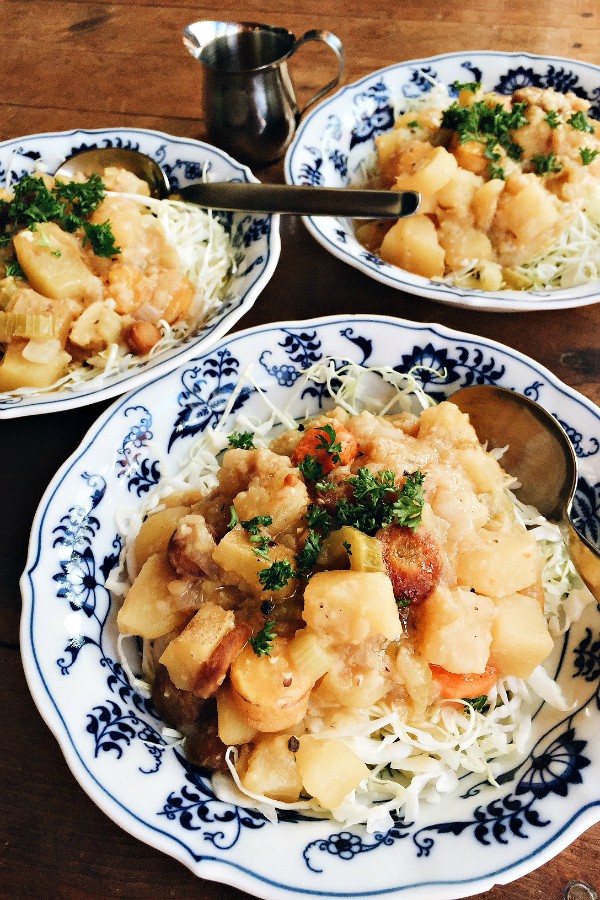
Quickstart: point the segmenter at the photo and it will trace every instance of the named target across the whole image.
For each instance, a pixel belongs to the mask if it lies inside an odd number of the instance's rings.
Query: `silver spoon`
[[[493,385],[481,385],[464,388],[447,398],[468,414],[479,439],[491,449],[508,447],[502,458],[502,467],[523,485],[515,493],[522,502],[533,505],[547,518],[564,526],[568,537],[569,553],[578,572],[596,599],[600,599],[600,550],[580,532],[573,520],[572,506],[577,482],[577,463],[573,447],[564,430],[552,415],[532,400],[511,390]]]
[[[220,210],[311,215],[341,216],[355,218],[401,218],[414,214],[420,205],[420,195],[413,191],[363,190],[356,189],[311,187],[294,185],[274,185],[262,183],[230,182],[200,182],[178,189],[176,196],[187,202]],[[147,155],[135,150],[108,147],[89,150],[73,155],[60,165],[54,174],[58,177],[73,177],[79,173],[88,177],[94,173],[102,173],[106,167],[115,166],[129,170],[149,184],[151,196],[161,199],[172,194],[168,178],[162,167]]]

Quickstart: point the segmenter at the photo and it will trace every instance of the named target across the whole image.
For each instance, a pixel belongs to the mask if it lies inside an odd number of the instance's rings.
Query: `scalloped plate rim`
[[[465,308],[508,313],[513,312],[530,312],[576,308],[600,302],[600,279],[596,282],[595,293],[587,293],[580,296],[564,296],[564,292],[578,289],[553,290],[550,297],[545,296],[537,301],[527,300],[525,292],[509,291],[498,293],[462,289],[436,283],[388,264],[390,274],[348,252],[341,246],[336,245],[322,229],[319,220],[314,217],[303,216],[303,221],[310,234],[332,255],[376,281],[398,290],[445,304]],[[328,106],[354,94],[358,89],[379,76],[398,70],[473,56],[512,60],[524,59],[534,62],[545,62],[578,67],[597,73],[600,86],[600,65],[561,56],[550,56],[517,51],[506,52],[474,49],[406,60],[377,69],[355,81],[340,88],[336,93],[322,101],[302,120],[286,153],[284,164],[285,182],[292,184],[299,183],[292,161],[295,153],[299,151],[300,141],[306,130],[325,110]],[[581,286],[582,290],[591,288],[591,284]],[[355,241],[357,250],[362,246]],[[330,217],[329,222],[337,221]],[[337,219],[342,222],[350,220]]]
[[[143,842],[181,862],[196,875],[252,893],[260,885],[260,897],[278,900],[289,893],[311,897],[357,897],[401,896],[410,891],[410,898],[429,898],[434,887],[436,900],[452,900],[488,890],[497,884],[507,884],[534,870],[558,854],[588,828],[600,820],[600,799],[582,806],[537,849],[516,861],[484,875],[466,879],[410,883],[384,890],[358,891],[313,890],[267,879],[245,866],[228,859],[209,854],[195,854],[182,840],[143,820],[98,782],[82,758],[43,676],[31,634],[35,609],[32,576],[40,561],[42,526],[50,504],[66,476],[99,437],[109,420],[132,402],[139,392],[153,387],[176,372],[170,371],[120,397],[104,411],[84,435],[79,446],[63,464],[52,479],[42,497],[33,521],[26,565],[20,581],[23,604],[20,630],[22,659],[27,682],[38,710],[59,744],[67,765],[82,788],[99,808],[117,825]],[[371,316],[366,314],[353,317],[352,324],[373,323],[441,337],[446,340],[477,344],[502,351],[545,377],[554,389],[584,407],[600,421],[600,409],[578,391],[566,385],[549,370],[526,355],[497,341],[435,323],[417,323],[389,316]],[[348,319],[340,314],[306,320],[288,320],[249,328],[231,334],[222,344],[281,330],[348,324]],[[338,823],[330,822],[331,829],[341,828]]]
[[[131,370],[132,374],[107,385],[92,387],[93,382],[89,382],[90,387],[75,393],[53,395],[49,393],[33,394],[22,402],[4,406],[3,403],[9,403],[10,393],[0,391],[0,420],[59,412],[110,399],[137,388],[185,363],[197,352],[207,350],[228,333],[253,305],[270,280],[278,263],[281,251],[280,216],[274,213],[271,217],[271,226],[266,248],[268,258],[263,270],[249,288],[238,307],[226,315],[219,323],[177,350],[175,354],[158,362],[152,369]],[[171,135],[159,130],[122,126],[92,129],[78,128],[60,131],[40,132],[0,141],[0,153],[12,145],[18,146],[21,142],[51,139],[74,139],[80,135],[93,137],[130,135],[157,138],[174,147],[192,147],[196,149],[206,149],[220,158],[252,183],[259,181],[249,167],[237,161],[225,151],[205,141],[190,137]]]

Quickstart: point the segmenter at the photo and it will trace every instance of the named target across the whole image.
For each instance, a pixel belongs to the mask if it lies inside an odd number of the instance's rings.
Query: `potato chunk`
[[[368,638],[380,636],[390,640],[398,639],[401,632],[401,625],[391,582],[388,576],[383,572],[327,571],[314,574],[305,589],[303,618],[315,632],[328,635],[332,641],[359,645]]]
[[[123,325],[123,318],[102,300],[98,300],[88,306],[74,322],[69,335],[69,340],[73,346],[89,355],[104,350],[110,343],[116,343],[119,339]]]
[[[283,802],[294,802],[298,800],[303,786],[294,752],[290,749],[290,735],[284,734],[270,736],[262,739],[251,753],[247,763],[247,768],[241,780],[244,787],[252,793],[264,795]]]
[[[420,653],[429,663],[437,664],[452,673],[480,673],[484,671],[489,658],[495,609],[493,599],[459,588],[452,590],[439,584],[419,608],[417,623],[417,646]]]
[[[117,622],[120,633],[137,635],[150,639],[158,638],[182,626],[189,618],[192,610],[178,602],[182,597],[168,589],[177,577],[163,554],[156,553],[146,561],[132,585],[117,616]]]
[[[534,538],[525,530],[491,531],[482,529],[476,534],[469,536],[459,548],[456,565],[458,583],[490,597],[498,597],[525,589],[536,582],[539,578],[541,562],[538,548]]]
[[[349,747],[341,741],[334,739],[318,739],[310,735],[304,735],[299,738],[299,746],[296,756],[297,766],[304,786],[307,792],[314,797],[327,809],[336,809],[348,794],[359,786],[360,782],[369,777],[369,769]]]
[[[195,691],[201,668],[209,659],[220,643],[235,626],[235,617],[233,612],[211,603],[205,603],[178,636],[170,642],[159,661],[167,668],[170,677],[177,688],[194,692],[204,697],[206,691]],[[227,671],[223,673],[223,680]]]
[[[95,300],[101,296],[102,288],[100,280],[90,271],[83,260],[78,242],[74,236],[63,231],[57,224],[51,222],[38,225],[35,232],[26,229],[15,235],[13,241],[17,258],[26,275],[28,281],[34,289],[45,296],[55,299],[65,298]]]
[[[142,524],[133,544],[133,554],[135,569],[130,575],[134,577],[139,571],[150,556],[157,553],[166,551],[168,543],[180,519],[189,511],[187,506],[173,506],[172,507],[161,510],[147,517]]]
[[[428,278],[441,277],[444,273],[444,264],[445,254],[438,241],[436,230],[432,221],[426,215],[418,214],[412,217],[398,220],[385,235],[381,244],[380,253],[382,260],[405,269],[415,274]]]
[[[515,593],[495,599],[496,613],[492,629],[491,656],[492,661],[503,674],[526,679],[553,649],[553,641],[537,598]]]
[[[228,581],[251,591],[256,595],[263,595],[263,586],[259,579],[259,573],[277,561],[288,561],[293,569],[295,562],[294,552],[283,546],[278,545],[269,547],[269,560],[262,559],[254,553],[254,545],[250,541],[248,532],[240,525],[236,525],[233,529],[226,534],[219,543],[213,553],[212,559],[224,572]],[[293,578],[277,592],[278,599],[285,599],[294,593],[298,581]]]
[[[22,353],[27,348],[29,341],[21,339],[13,339],[8,346],[4,356],[0,362],[0,391],[12,391],[24,387],[45,388],[55,383],[61,376],[70,362],[72,358],[66,351],[59,349],[49,362],[38,362],[27,359]]]

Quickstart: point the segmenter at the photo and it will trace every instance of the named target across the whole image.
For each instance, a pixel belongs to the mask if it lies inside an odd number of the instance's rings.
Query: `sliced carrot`
[[[292,464],[297,465],[308,456],[315,458],[321,465],[325,474],[340,466],[349,465],[359,453],[358,443],[354,435],[344,429],[339,428],[335,429],[332,425],[314,427],[307,430],[296,447],[292,456]]]
[[[488,664],[483,673],[473,673],[463,674],[453,673],[438,665],[430,664],[430,667],[434,681],[438,687],[440,699],[470,699],[487,695],[498,679],[500,672],[492,665]]]

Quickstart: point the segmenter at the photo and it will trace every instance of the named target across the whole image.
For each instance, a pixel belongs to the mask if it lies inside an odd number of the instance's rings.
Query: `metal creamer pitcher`
[[[320,30],[307,31],[298,41],[288,29],[251,22],[234,23],[210,21],[200,21],[187,26],[183,32],[183,41],[188,50],[204,66],[203,104],[209,139],[242,162],[260,165],[270,163],[281,157],[290,143],[299,120],[304,111],[338,84],[343,73],[344,53],[342,43],[333,33]],[[301,45],[308,41],[323,41],[335,52],[339,66],[337,75],[311,98],[301,112],[298,108],[287,62]]]

